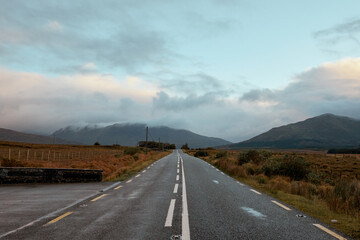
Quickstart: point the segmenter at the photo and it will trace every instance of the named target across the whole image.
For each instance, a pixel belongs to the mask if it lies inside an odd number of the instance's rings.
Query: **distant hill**
[[[360,144],[360,121],[351,118],[329,114],[324,114],[307,120],[279,127],[271,129],[271,130],[246,141],[229,145],[228,147],[232,149],[249,148],[259,148],[282,149],[323,149],[343,147],[358,147]]]
[[[125,146],[136,146],[139,141],[144,141],[146,133],[146,124],[116,124],[105,127],[97,128],[86,127],[80,128],[69,127],[59,130],[54,133],[57,138],[79,142],[85,144],[91,145],[98,141],[102,145],[111,145],[116,143]],[[166,142],[174,144],[179,148],[187,142],[189,147],[194,148],[201,148],[210,147],[229,144],[230,142],[223,139],[203,136],[199,135],[187,130],[181,130],[162,126],[160,127],[149,127],[149,140],[157,141]]]
[[[19,142],[29,143],[42,144],[53,144],[54,142],[57,144],[77,144],[73,141],[69,141],[57,138],[52,138],[54,137],[31,134],[24,133],[15,131],[8,129],[0,128],[0,141]]]

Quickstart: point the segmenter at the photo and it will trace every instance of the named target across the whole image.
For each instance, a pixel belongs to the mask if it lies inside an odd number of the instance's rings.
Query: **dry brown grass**
[[[0,166],[9,165],[23,167],[61,168],[97,169],[103,169],[103,177],[104,181],[111,180],[123,179],[131,175],[157,160],[169,154],[171,152],[155,151],[150,151],[146,154],[144,150],[140,148],[134,148],[115,146],[94,146],[72,145],[54,145],[36,144],[20,143],[4,142],[0,141],[0,158],[4,159],[0,162]],[[9,161],[9,151],[11,161]]]

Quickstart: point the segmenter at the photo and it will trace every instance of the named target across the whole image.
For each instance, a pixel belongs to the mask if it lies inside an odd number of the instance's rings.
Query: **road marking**
[[[176,181],[180,180],[179,179],[179,175],[176,176]]]
[[[219,169],[216,169],[216,171],[219,171]]]
[[[126,182],[127,183],[133,182],[132,181],[132,179],[131,179]]]
[[[283,208],[288,211],[292,210],[291,209],[280,203],[276,201],[272,200],[270,201],[277,205]]]
[[[182,198],[182,204],[183,208],[182,217],[182,240],[190,240],[190,233],[189,222],[188,209],[187,198],[186,187],[184,171],[184,167],[183,168],[182,166],[182,187],[183,191]],[[182,165],[183,166],[184,166],[183,159],[181,157],[181,161]]]
[[[253,189],[251,189],[249,190],[259,195],[261,195],[261,193]]]
[[[241,209],[242,209],[248,213],[250,215],[258,218],[264,220],[266,217],[267,216],[259,212],[252,208],[246,207],[241,207]]]
[[[149,169],[150,169],[150,165],[149,167],[146,168]]]
[[[225,175],[222,171],[221,174]]]
[[[173,193],[177,193],[178,189],[178,184],[175,184],[174,190]]]
[[[237,182],[239,185],[244,186],[244,184],[243,183]]]
[[[179,173],[179,169],[177,169],[177,173]]]
[[[56,210],[50,213],[40,217],[22,226],[10,231],[0,235],[0,239],[4,237],[15,233],[26,228],[35,224],[43,220],[48,218],[53,217],[59,213],[60,213],[70,208],[75,206],[80,203],[93,197],[97,195],[98,194],[97,192],[83,198],[77,200],[62,208]],[[115,183],[101,190],[101,192],[104,192],[109,190],[120,184],[120,182],[115,182]]]
[[[73,213],[74,212],[68,212],[54,219],[43,225],[44,226],[46,226],[54,223],[60,220]]]
[[[315,226],[331,235],[336,238],[340,240],[345,240],[347,239],[343,237],[330,230],[323,226],[319,224],[312,224]]]
[[[141,176],[140,174],[139,174],[134,177],[137,178]]]
[[[146,171],[147,170],[143,170],[142,173],[145,173]]]
[[[115,188],[113,189],[117,190],[122,187],[121,185]]]
[[[93,202],[94,202],[107,195],[108,194],[103,194],[91,200]]]
[[[174,212],[175,204],[176,199],[172,199],[170,203],[170,204],[167,215],[165,223],[165,227],[171,227],[172,225],[172,221]]]
[[[215,180],[213,180],[214,183],[219,184],[219,181]]]

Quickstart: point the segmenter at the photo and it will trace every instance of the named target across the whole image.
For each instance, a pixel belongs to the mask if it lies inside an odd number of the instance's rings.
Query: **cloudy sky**
[[[142,123],[188,129],[200,134],[219,137],[232,141],[243,140],[278,126],[302,120],[325,113],[331,113],[360,119],[360,2],[356,0],[305,0],[299,1],[277,0],[199,0],[195,1],[143,0],[70,1],[0,0],[0,127],[35,133],[50,134],[60,128],[72,125],[107,125],[115,123]]]

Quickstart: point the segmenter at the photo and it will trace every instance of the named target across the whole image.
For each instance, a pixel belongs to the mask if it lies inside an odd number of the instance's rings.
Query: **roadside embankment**
[[[93,182],[102,181],[102,170],[82,169],[65,169],[43,168],[35,168],[13,167],[0,167],[0,184],[26,183],[70,183],[89,182]]]

